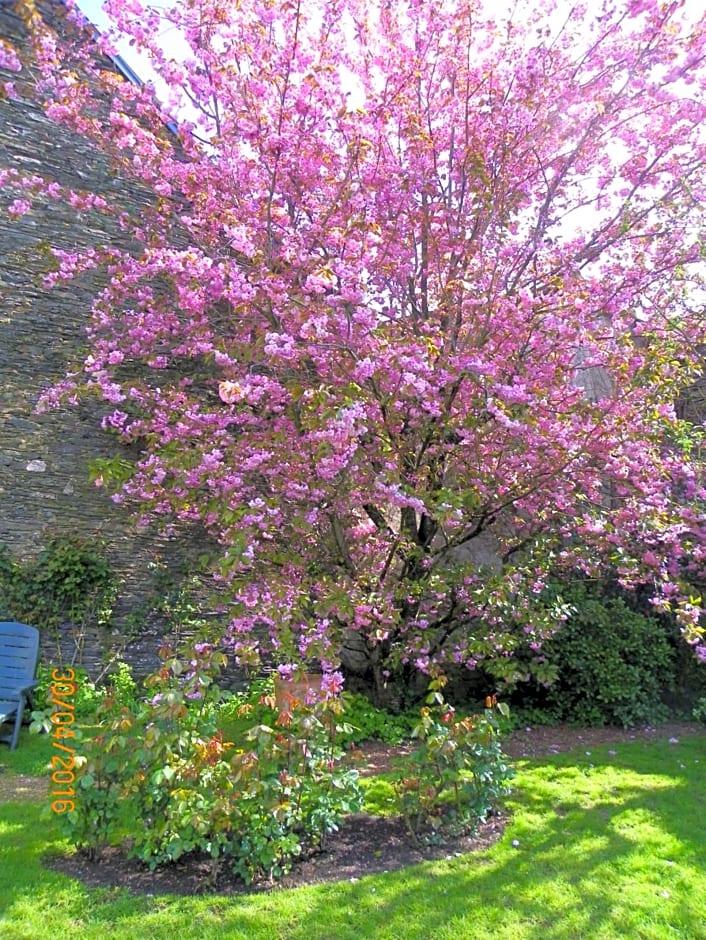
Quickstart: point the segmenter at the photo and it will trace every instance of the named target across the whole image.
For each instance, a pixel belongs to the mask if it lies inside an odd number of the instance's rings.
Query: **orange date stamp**
[[[51,762],[52,776],[51,807],[54,813],[71,812],[75,807],[75,768],[76,749],[75,745],[76,733],[74,728],[75,720],[75,696],[78,686],[75,671],[70,668],[53,669],[51,676],[52,680],[49,690],[51,702],[55,709],[51,716],[51,725],[52,748],[57,752],[52,755]]]

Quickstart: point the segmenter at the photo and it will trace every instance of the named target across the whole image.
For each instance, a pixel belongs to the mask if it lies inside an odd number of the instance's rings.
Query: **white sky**
[[[149,58],[138,51],[126,41],[117,43],[120,54],[131,69],[144,81],[154,81],[155,77],[150,65]],[[90,22],[101,31],[106,31],[111,23],[110,19],[103,11],[102,7],[104,0],[75,0],[76,4]],[[166,8],[173,5],[172,0],[152,0],[150,6],[157,8],[162,7]]]

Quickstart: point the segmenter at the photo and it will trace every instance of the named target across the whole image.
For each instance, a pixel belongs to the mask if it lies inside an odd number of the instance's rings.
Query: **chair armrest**
[[[14,690],[14,694],[18,696],[18,697],[35,688],[40,684],[37,680],[32,680],[34,681],[24,683],[23,685],[19,686]]]

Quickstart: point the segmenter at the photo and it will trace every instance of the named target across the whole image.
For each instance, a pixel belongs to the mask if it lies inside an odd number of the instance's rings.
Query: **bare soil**
[[[275,884],[265,883],[248,886],[226,870],[219,872],[214,883],[209,858],[192,856],[154,872],[116,850],[106,851],[100,859],[92,860],[79,853],[49,860],[47,864],[53,869],[79,879],[91,887],[124,887],[135,893],[150,895],[169,894],[188,895],[205,892],[233,895],[333,881],[354,881],[368,874],[396,870],[429,859],[447,858],[484,849],[499,839],[508,820],[504,815],[493,816],[473,834],[448,841],[442,846],[418,846],[411,839],[402,820],[357,814],[346,819],[339,832],[332,834],[323,850],[299,860],[290,873]],[[601,744],[668,739],[675,741],[687,735],[705,733],[703,724],[672,722],[660,726],[626,730],[611,728],[585,729],[565,726],[528,728],[516,732],[505,741],[505,752],[513,759],[524,759],[582,748],[589,750]],[[0,775],[0,800],[45,799],[48,791],[47,782],[40,778]],[[370,743],[362,747],[361,774],[370,775],[386,772],[409,748]]]
[[[7,802],[18,802],[42,800],[47,798],[49,791],[49,777],[38,777],[3,773],[4,768],[0,767],[0,803]]]

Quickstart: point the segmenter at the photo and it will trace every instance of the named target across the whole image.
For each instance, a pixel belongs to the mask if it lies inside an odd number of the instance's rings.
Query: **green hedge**
[[[540,710],[548,722],[562,721],[588,725],[621,725],[626,727],[665,720],[670,713],[663,701],[663,694],[674,682],[676,654],[668,626],[657,617],[638,612],[621,597],[601,593],[599,588],[579,583],[559,591],[574,611],[560,629],[544,646],[543,653],[549,662],[558,666],[557,680],[548,689],[530,688],[515,695],[515,704]]]

